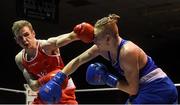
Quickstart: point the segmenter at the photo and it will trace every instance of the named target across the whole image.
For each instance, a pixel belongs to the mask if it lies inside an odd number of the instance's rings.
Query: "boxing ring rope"
[[[109,91],[120,90],[117,88],[98,88],[96,89],[79,89],[75,91],[78,92],[88,92],[101,91]],[[175,84],[176,87],[180,86],[180,82],[179,84]]]
[[[96,89],[79,89],[75,91],[78,92],[85,92],[98,91],[109,91],[118,90],[118,88],[98,88]],[[22,90],[11,89],[5,88],[0,88],[0,90],[5,91],[13,92],[20,93],[26,93],[26,91]],[[174,85],[177,87],[180,86],[180,83],[178,83]],[[25,88],[27,84],[24,84]]]
[[[26,91],[20,90],[11,89],[5,88],[0,88],[0,90],[5,91],[18,93],[26,93]]]
[[[0,91],[5,91],[17,93],[22,93],[26,95],[26,105],[30,105],[33,100],[37,95],[37,92],[32,91],[28,84],[24,84],[24,86],[25,90],[20,90],[5,88],[0,88]],[[97,88],[93,89],[78,89],[74,92],[89,92],[104,91],[109,91],[120,90],[117,88]],[[177,83],[173,85],[177,86],[176,87],[180,86],[180,83]]]

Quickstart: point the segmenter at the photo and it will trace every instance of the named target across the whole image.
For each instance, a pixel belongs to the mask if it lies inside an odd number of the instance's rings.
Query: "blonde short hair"
[[[13,24],[12,28],[12,32],[13,32],[15,36],[19,33],[19,30],[25,26],[29,27],[30,30],[33,31],[33,29],[32,25],[29,21],[25,20],[18,20],[20,21],[15,21]]]
[[[100,29],[98,30],[103,30],[103,32],[108,33],[104,35],[108,35],[108,34],[113,36],[116,37],[117,37],[118,33],[119,35],[117,24],[116,24],[118,20],[119,18],[120,20],[120,16],[119,16],[115,14],[110,14],[106,17],[104,17],[100,19],[96,22],[94,26],[96,26],[94,27]]]
[[[119,16],[115,14],[109,14],[108,17],[104,17],[100,19],[95,23],[95,27],[100,27],[109,23],[113,23],[111,22],[116,23],[117,23],[118,19],[120,19],[120,16]]]

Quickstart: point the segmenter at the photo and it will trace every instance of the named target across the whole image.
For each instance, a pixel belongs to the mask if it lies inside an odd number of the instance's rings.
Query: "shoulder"
[[[48,41],[46,40],[40,39],[36,40],[38,41],[39,45],[40,48],[44,50],[48,50],[47,49],[49,50]]]
[[[37,40],[40,46],[42,47],[46,45],[47,45],[47,40],[39,39]]]
[[[59,53],[59,48],[55,47],[50,43],[49,44],[48,40],[44,40],[40,39],[42,40],[38,40],[39,46],[44,52],[45,53],[48,55],[53,55],[51,54],[55,55],[53,54],[59,54],[60,52]]]
[[[21,69],[23,68],[22,63],[22,55],[23,57],[22,53],[23,55],[23,50],[21,50],[15,57],[15,61],[18,67]]]
[[[125,61],[129,62],[136,61],[140,55],[140,52],[144,51],[138,46],[132,42],[130,41],[127,42],[127,43],[123,45],[122,49],[120,51],[120,57],[122,61],[123,58],[123,62],[124,61],[127,62]]]
[[[23,50],[21,50],[15,57],[15,61],[17,62],[21,62],[22,58]]]
[[[130,41],[127,41],[127,43],[123,45],[122,50],[121,49],[122,54],[126,55],[133,54],[134,54],[140,51],[142,49],[134,43]]]

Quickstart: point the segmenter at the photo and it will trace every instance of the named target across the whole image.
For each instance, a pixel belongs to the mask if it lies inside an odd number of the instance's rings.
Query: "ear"
[[[33,29],[32,33],[35,38],[35,36],[36,34],[34,30]]]
[[[107,44],[111,43],[111,37],[108,35],[106,35],[106,40]]]
[[[19,45],[19,42],[17,38],[15,36],[14,39],[17,45],[18,43]]]

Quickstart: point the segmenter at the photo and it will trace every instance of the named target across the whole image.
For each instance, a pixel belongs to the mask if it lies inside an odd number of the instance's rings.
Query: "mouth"
[[[23,45],[24,47],[28,47],[29,44],[28,43],[24,43]]]

